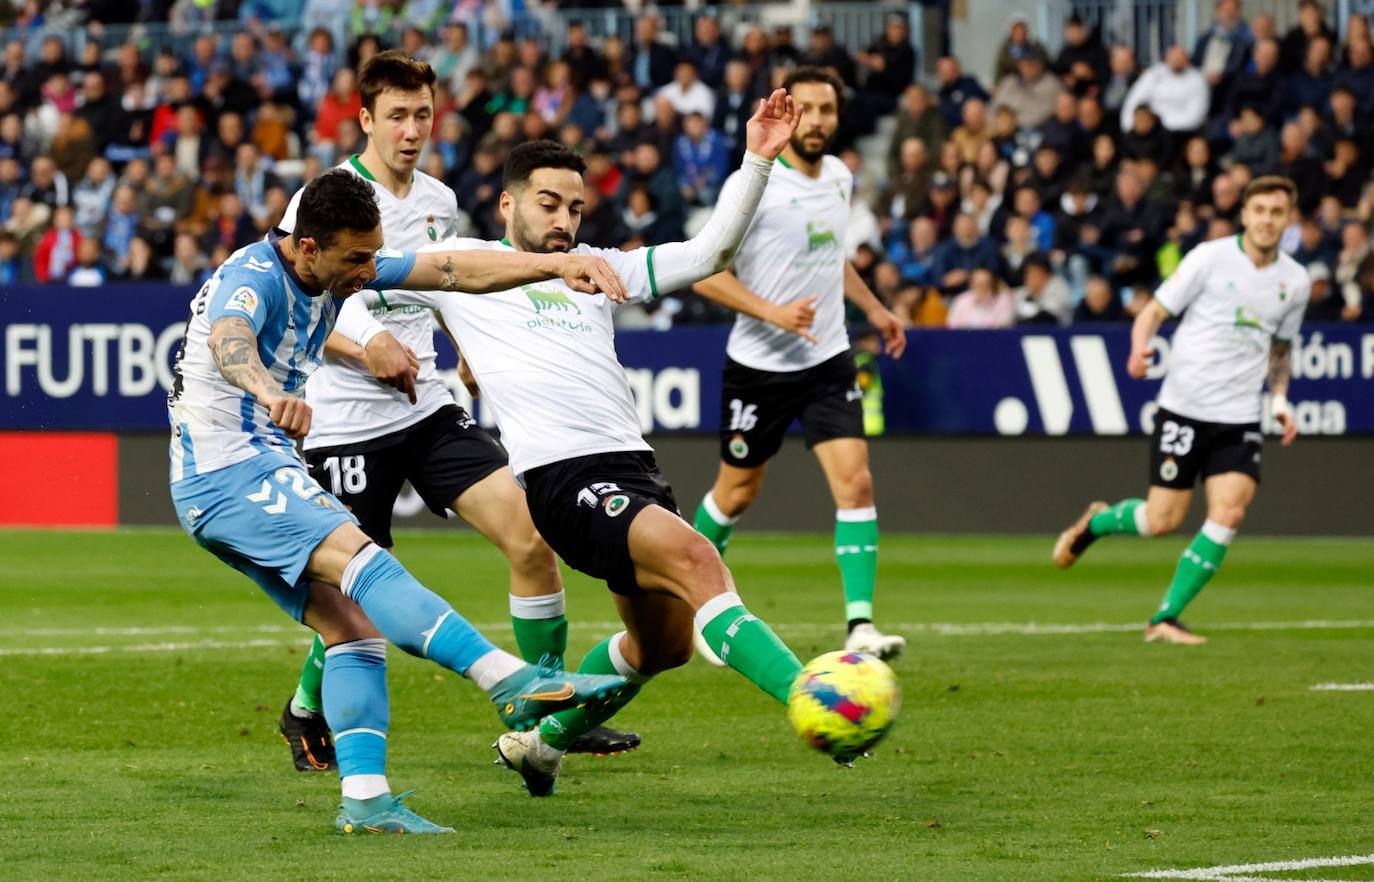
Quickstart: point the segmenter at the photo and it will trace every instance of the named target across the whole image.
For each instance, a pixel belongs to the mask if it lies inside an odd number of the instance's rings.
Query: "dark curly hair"
[[[537,140],[520,144],[510,151],[504,169],[504,188],[510,191],[527,184],[533,172],[541,168],[552,168],[569,169],[581,174],[586,170],[586,162],[580,155],[563,145],[549,140]]]
[[[346,170],[335,168],[322,174],[307,185],[302,192],[292,236],[297,243],[306,238],[312,238],[322,250],[331,247],[338,231],[345,230],[367,233],[377,229],[381,223],[379,206],[372,186],[360,177]]]

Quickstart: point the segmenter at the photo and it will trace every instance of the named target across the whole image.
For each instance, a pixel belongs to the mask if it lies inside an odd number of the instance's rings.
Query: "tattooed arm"
[[[1271,343],[1266,379],[1271,395],[1271,410],[1282,431],[1282,444],[1286,446],[1292,443],[1297,434],[1297,427],[1292,410],[1287,398],[1291,369],[1291,358],[1292,342],[1287,340],[1274,339]]]
[[[614,302],[623,302],[628,296],[622,280],[609,263],[599,256],[558,253],[509,252],[483,249],[422,252],[415,255],[414,266],[399,287],[411,290],[443,290],[482,294],[510,289],[525,284],[561,277],[572,289],[589,293],[601,292]]]
[[[231,316],[220,318],[214,322],[208,341],[208,345],[221,375],[231,384],[248,392],[268,409],[271,420],[291,438],[302,438],[308,433],[311,423],[311,410],[304,400],[285,393],[268,371],[258,355],[258,342],[252,327],[247,320]]]

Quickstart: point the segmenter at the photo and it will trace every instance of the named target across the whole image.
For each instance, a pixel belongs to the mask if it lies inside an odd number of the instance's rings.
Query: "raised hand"
[[[798,126],[801,117],[792,99],[784,89],[777,89],[767,99],[761,100],[759,106],[746,124],[746,145],[748,150],[767,159],[775,159],[790,140]]]
[[[564,256],[561,275],[565,283],[575,290],[591,294],[600,292],[614,303],[624,303],[630,296],[620,276],[604,258],[598,256],[569,254]]]

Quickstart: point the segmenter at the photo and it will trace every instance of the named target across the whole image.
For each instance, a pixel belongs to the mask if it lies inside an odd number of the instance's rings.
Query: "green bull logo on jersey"
[[[1262,325],[1259,319],[1248,315],[1245,306],[1237,306],[1235,316],[1235,327],[1258,329],[1262,329]]]
[[[836,247],[836,240],[833,230],[826,226],[821,225],[815,222],[807,222],[808,253],[827,246]]]
[[[572,312],[578,315],[582,314],[580,307],[564,293],[558,290],[541,288],[531,285],[524,285],[522,289],[534,307],[536,312],[540,314],[551,311],[567,313]]]

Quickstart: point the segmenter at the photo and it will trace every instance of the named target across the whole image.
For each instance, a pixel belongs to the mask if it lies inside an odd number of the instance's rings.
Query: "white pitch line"
[[[1359,683],[1322,683],[1316,684],[1310,687],[1310,691],[1332,691],[1343,692],[1366,691],[1374,691],[1374,683],[1368,682],[1361,682]]]
[[[1248,874],[1271,872],[1288,872],[1320,868],[1358,866],[1374,864],[1374,854],[1320,858],[1239,865],[1225,865],[1212,867],[1170,870],[1159,870],[1122,874],[1122,877],[1175,880],[1191,880],[1195,882],[1289,882],[1293,881]],[[1339,880],[1304,880],[1304,882],[1339,882]]]
[[[192,642],[174,642],[135,644],[119,646],[39,647],[17,648],[0,648],[0,656],[93,655],[115,653],[141,653],[207,650],[263,648],[272,648],[295,644],[303,644],[305,640],[274,640],[260,639],[245,641],[225,641],[211,640]]]

